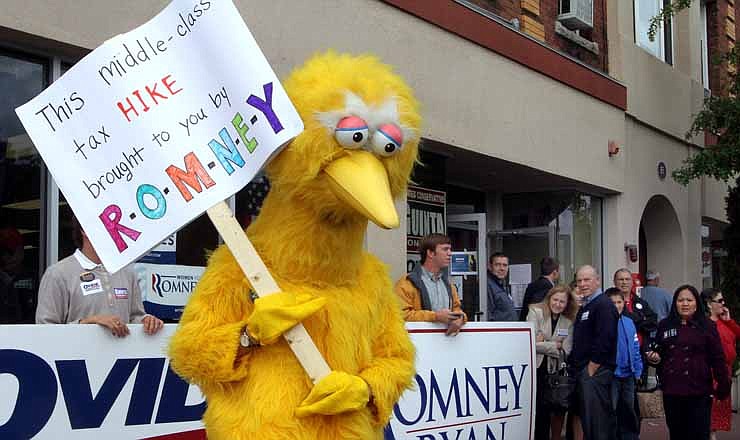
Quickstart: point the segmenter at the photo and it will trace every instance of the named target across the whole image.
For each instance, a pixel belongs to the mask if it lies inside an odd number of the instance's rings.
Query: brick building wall
[[[740,3],[736,0],[716,0],[707,2],[707,37],[709,57],[709,81],[710,89],[714,95],[721,95],[726,93],[729,81],[729,65],[725,62],[719,65],[714,62],[717,57],[725,53],[734,46],[737,33],[737,21],[736,17],[740,17]]]
[[[559,0],[540,0],[541,18],[545,29],[546,43],[601,71],[608,72],[608,54],[607,33],[606,0],[593,0],[593,29],[586,31],[581,31],[579,35],[589,41],[596,43],[598,47],[598,55],[555,32],[559,5]]]
[[[606,0],[593,0],[593,29],[581,31],[579,36],[581,44],[556,32],[556,28],[559,5],[559,0],[467,0],[471,3],[490,11],[508,21],[516,18],[520,24],[520,30],[573,57],[603,72],[608,72],[608,56],[606,18]]]

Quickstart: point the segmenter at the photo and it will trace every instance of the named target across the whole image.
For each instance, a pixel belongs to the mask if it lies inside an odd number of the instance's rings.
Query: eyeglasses
[[[719,298],[721,299],[713,300],[711,301],[713,302],[724,305],[725,303],[725,299],[723,298]]]

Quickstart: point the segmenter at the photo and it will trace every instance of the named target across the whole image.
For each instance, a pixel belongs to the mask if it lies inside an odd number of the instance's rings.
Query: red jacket
[[[726,321],[721,319],[716,322],[727,366],[730,370],[730,374],[732,374],[731,368],[736,357],[736,339],[740,339],[740,326],[732,319]]]

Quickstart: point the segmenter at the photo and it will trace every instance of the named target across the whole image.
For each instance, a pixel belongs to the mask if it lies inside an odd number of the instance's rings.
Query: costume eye
[[[340,120],[335,129],[335,137],[339,144],[348,149],[356,149],[360,148],[366,144],[368,136],[368,127],[366,122],[361,118],[354,116],[349,116]]]
[[[403,136],[399,127],[394,124],[384,124],[379,126],[373,136],[371,145],[373,152],[382,156],[390,156],[399,151],[403,143]]]

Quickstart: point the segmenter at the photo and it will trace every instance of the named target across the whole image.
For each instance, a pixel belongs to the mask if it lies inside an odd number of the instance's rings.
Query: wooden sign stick
[[[226,202],[222,201],[207,210],[207,214],[230,250],[258,296],[262,297],[281,291],[259,255],[235,218],[231,209]],[[331,370],[303,325],[299,323],[283,335],[302,366],[314,384],[329,374]]]

